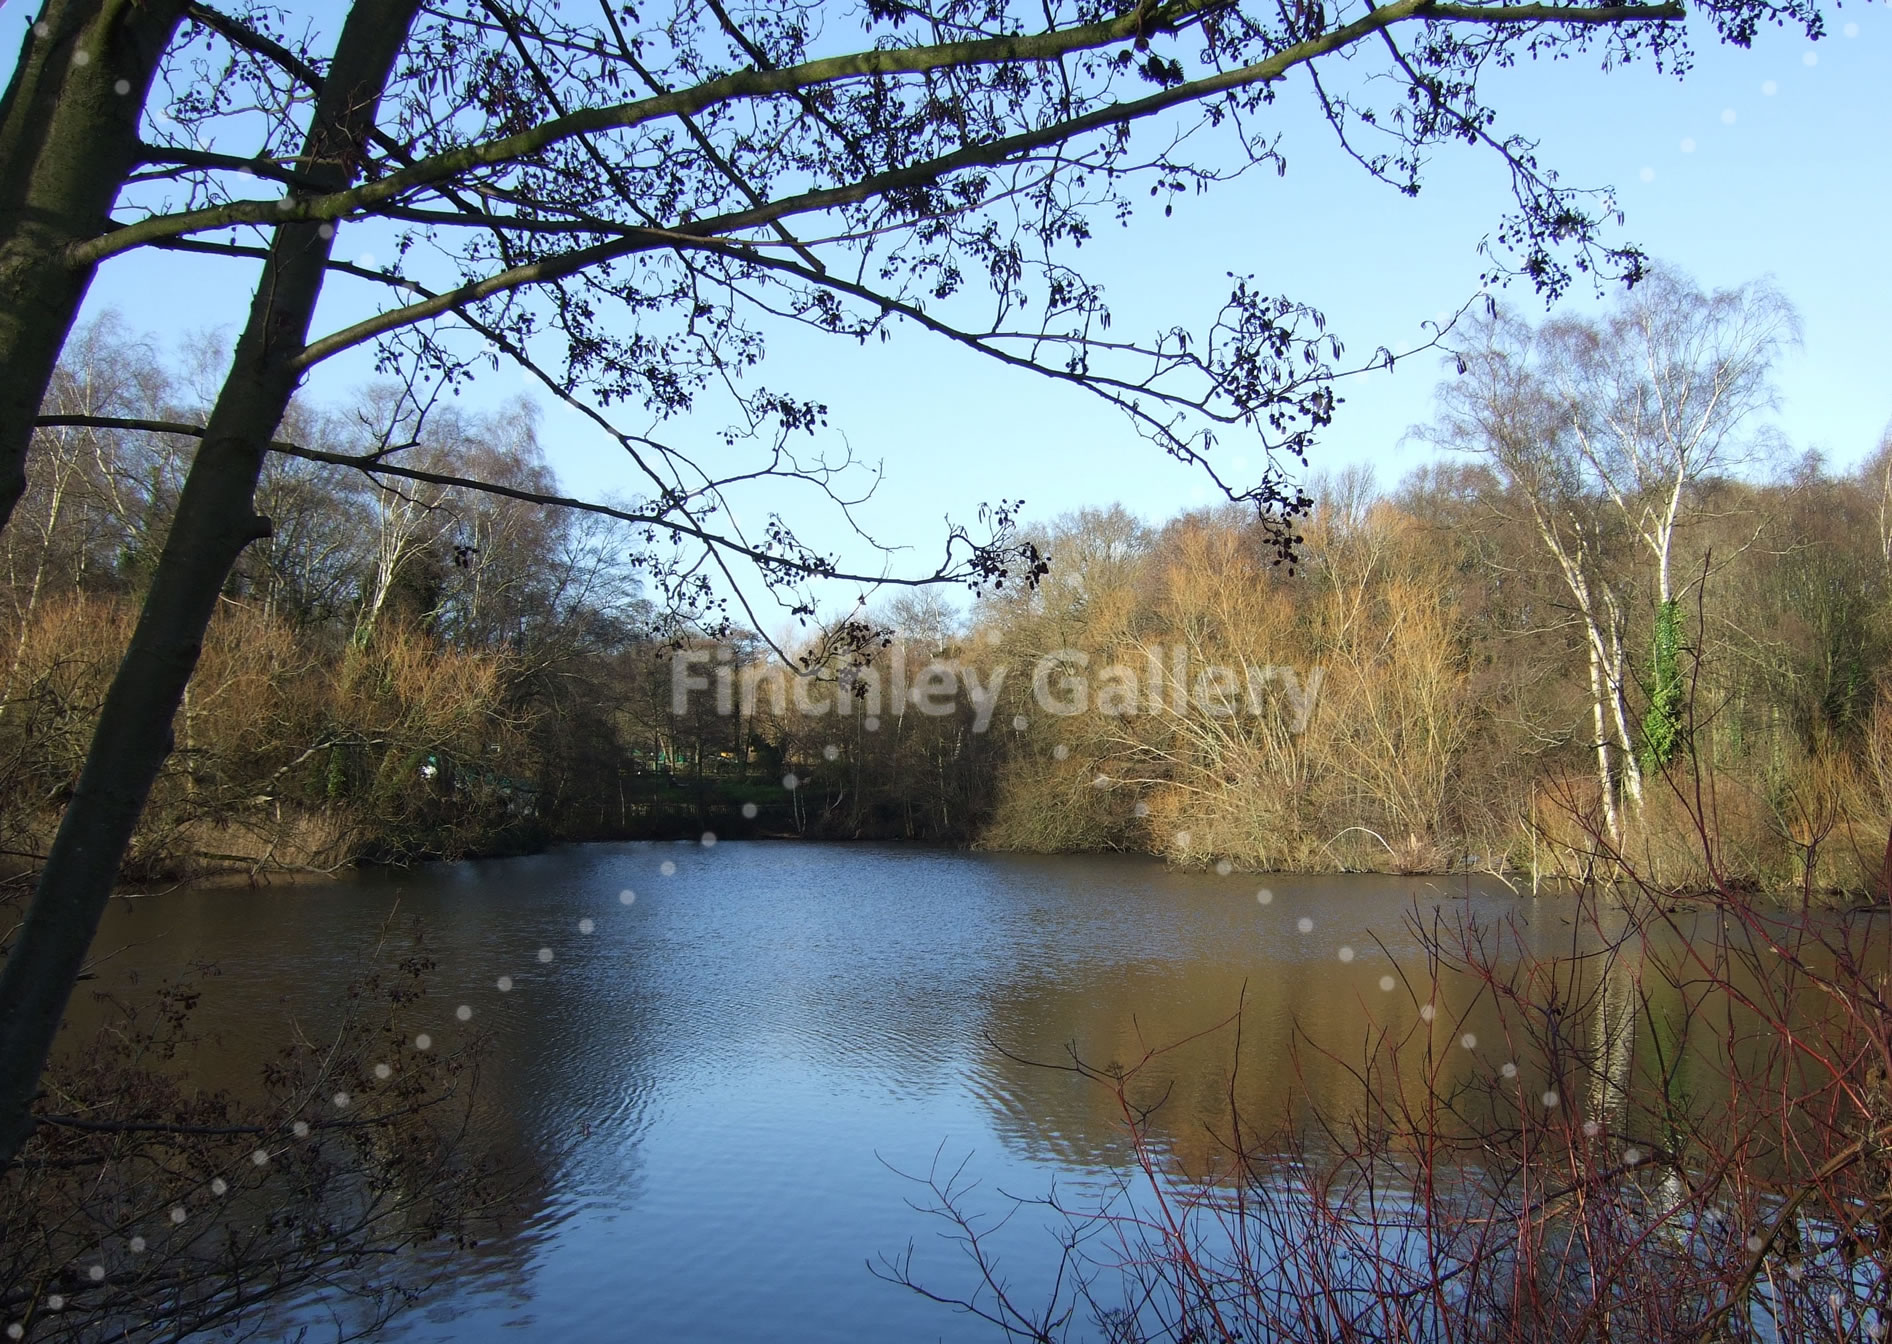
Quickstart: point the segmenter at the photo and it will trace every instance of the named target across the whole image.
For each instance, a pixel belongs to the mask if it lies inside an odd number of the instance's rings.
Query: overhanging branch
[[[382,454],[352,454],[332,452],[274,440],[268,446],[270,452],[319,463],[355,469],[371,476],[385,476],[498,496],[540,506],[606,516],[635,526],[653,528],[697,541],[717,552],[740,556],[766,571],[792,571],[806,577],[879,586],[922,587],[967,581],[972,574],[948,560],[930,574],[912,577],[864,574],[812,565],[768,552],[661,512],[643,511],[388,462]],[[35,418],[36,427],[102,428],[203,438],[206,429],[189,423],[136,418],[81,415],[48,415]]]
[[[739,249],[745,244],[726,235],[778,222],[791,216],[857,203],[900,190],[926,185],[963,169],[995,166],[1025,153],[1055,145],[1102,128],[1126,124],[1219,93],[1280,79],[1296,66],[1380,32],[1398,22],[1469,10],[1487,23],[1542,21],[1546,10],[1570,22],[1607,23],[1633,17],[1680,18],[1680,5],[1573,10],[1535,4],[1494,9],[1437,5],[1425,0],[1399,0],[1347,25],[1286,48],[1260,63],[1182,83],[1133,102],[1118,103],[1039,129],[976,145],[841,186],[814,190],[764,205],[659,230],[622,225],[621,236],[568,253],[520,265],[411,305],[381,313],[311,343],[295,361],[303,369],[391,330],[450,311],[455,307],[536,284],[557,281],[599,263],[658,248],[688,246]],[[281,218],[326,218],[327,203],[352,192],[291,204]],[[144,221],[109,236],[116,239],[153,221]]]
[[[68,264],[80,268],[160,238],[247,223],[337,220],[482,167],[514,162],[575,137],[698,113],[735,100],[790,95],[822,84],[974,66],[1035,63],[1132,40],[1154,29],[1175,29],[1199,17],[1222,0],[1179,0],[1152,12],[1130,11],[1110,20],[1068,29],[906,48],[884,48],[816,60],[777,70],[746,69],[684,90],[569,114],[517,133],[434,155],[374,181],[321,196],[241,202],[143,219],[67,250]],[[1572,7],[1537,3],[1490,6],[1439,3],[1435,0],[1395,0],[1346,25],[1290,45],[1259,62],[1179,84],[1148,98],[1106,107],[1025,135],[965,149],[963,165],[954,154],[930,162],[952,167],[985,165],[1030,146],[1054,143],[1102,126],[1121,124],[1192,100],[1278,78],[1297,65],[1413,19],[1499,26],[1557,23],[1583,26],[1678,21],[1687,15],[1681,3]],[[834,205],[877,193],[863,183],[797,198],[831,196]],[[768,222],[792,211],[762,212],[739,227]]]

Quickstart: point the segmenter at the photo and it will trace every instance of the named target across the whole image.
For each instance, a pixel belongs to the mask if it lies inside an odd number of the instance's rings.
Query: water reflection
[[[203,1082],[240,1088],[293,1021],[316,1031],[385,928],[420,920],[439,964],[430,998],[442,1043],[487,1029],[495,1050],[482,1078],[481,1138],[524,1178],[519,1216],[504,1234],[445,1263],[454,1285],[395,1330],[402,1339],[501,1340],[522,1329],[595,1337],[755,1338],[818,1341],[877,1337],[987,1339],[987,1329],[870,1278],[863,1262],[919,1238],[917,1266],[946,1280],[964,1270],[903,1201],[910,1191],[890,1168],[923,1172],[938,1153],[966,1156],[991,1192],[1102,1187],[1126,1156],[1121,1112],[1096,1084],[1024,1060],[1124,1065],[1244,1011],[1238,1051],[1232,1029],[1206,1035],[1151,1065],[1136,1086],[1170,1098],[1154,1119],[1156,1138],[1188,1168],[1209,1168],[1233,1098],[1249,1119],[1288,1118],[1310,1096],[1338,1111],[1362,1101],[1355,1067],[1374,1032],[1413,1033],[1400,1065],[1411,1085],[1494,1076],[1514,1051],[1490,994],[1447,979],[1438,991],[1411,921],[1522,921],[1506,934],[1541,952],[1567,951],[1585,937],[1558,900],[1522,901],[1500,886],[1394,878],[1273,878],[1264,904],[1253,879],[1176,873],[1139,859],[975,855],[874,847],[756,844],[591,846],[530,858],[265,889],[212,888],[114,904],[99,946],[112,951],[98,988],[125,994],[201,962],[215,963],[198,1018],[212,1038],[191,1062]],[[1594,1004],[1612,1083],[1626,1086],[1639,1004],[1633,967]],[[1007,1241],[1008,1267],[1024,1283],[1056,1253],[1040,1222]],[[1604,1088],[1582,1104],[1619,1105]]]

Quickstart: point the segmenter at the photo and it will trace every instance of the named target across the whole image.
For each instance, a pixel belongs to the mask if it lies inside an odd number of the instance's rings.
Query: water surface
[[[100,937],[104,989],[214,964],[196,1021],[214,1038],[196,1064],[205,1080],[240,1086],[297,1021],[320,1023],[390,920],[420,919],[438,962],[429,1031],[444,1044],[477,1029],[493,1033],[482,1137],[528,1178],[523,1208],[507,1229],[455,1263],[453,1288],[395,1324],[400,1340],[647,1339],[829,1341],[888,1339],[993,1340],[992,1328],[873,1278],[866,1263],[913,1243],[920,1276],[946,1293],[970,1291],[969,1266],[908,1201],[933,1162],[966,1163],[975,1206],[1002,1213],[1005,1193],[1081,1200],[1107,1190],[1128,1156],[1120,1114],[1105,1088],[1029,1060],[1133,1067],[1146,1053],[1243,1013],[1240,1042],[1225,1028],[1151,1063],[1139,1088],[1172,1091],[1154,1126],[1174,1162],[1197,1169],[1212,1161],[1232,1089],[1249,1116],[1283,1116],[1296,1094],[1344,1107],[1352,1080],[1338,1061],[1291,1047],[1297,1030],[1345,1055],[1371,1023],[1411,1026],[1429,989],[1410,916],[1526,920],[1525,937],[1553,950],[1573,937],[1566,906],[1467,879],[1252,877],[1177,872],[1138,858],[999,856],[904,848],[756,842],[585,846],[522,859],[443,865],[322,884],[204,888],[116,902]],[[1048,1217],[1029,1209],[1000,1242],[1015,1283],[1049,1272],[1055,1250]],[[1496,1070],[1504,1059],[1502,1042],[1453,1052],[1453,1070]],[[1445,1011],[1435,1025],[1452,1046],[1469,1018]]]

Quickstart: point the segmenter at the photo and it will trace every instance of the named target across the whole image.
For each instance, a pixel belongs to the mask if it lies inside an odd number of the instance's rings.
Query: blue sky
[[[1817,447],[1839,466],[1859,461],[1892,423],[1892,378],[1885,373],[1892,306],[1892,80],[1892,1],[1836,9],[1825,41],[1765,33],[1750,52],[1704,46],[1686,81],[1638,65],[1604,74],[1580,59],[1505,72],[1491,96],[1511,128],[1541,139],[1541,157],[1573,184],[1614,186],[1628,220],[1622,234],[1711,287],[1770,275],[1801,311],[1806,343],[1780,365],[1781,427],[1796,448]],[[1322,308],[1354,354],[1415,343],[1423,321],[1462,305],[1477,289],[1477,244],[1509,202],[1496,162],[1469,151],[1441,153],[1418,200],[1374,183],[1337,152],[1299,77],[1280,102],[1288,175],[1260,171],[1202,197],[1179,197],[1174,219],[1150,215],[1084,249],[1092,275],[1107,281],[1120,332],[1207,318],[1222,298],[1231,269]],[[884,483],[860,515],[880,535],[932,555],[944,515],[968,520],[983,499],[1024,497],[1033,516],[1119,501],[1153,521],[1207,499],[1189,470],[1162,457],[1113,413],[1076,393],[991,365],[911,331],[869,348],[793,333],[775,341],[767,385],[825,399],[855,456],[884,464]],[[88,301],[157,336],[239,323],[254,271],[238,262],[147,254],[108,262]],[[1427,418],[1440,365],[1423,357],[1345,386],[1347,402],[1312,463],[1317,470],[1368,461],[1390,482],[1427,452],[1402,440],[1409,425]],[[633,489],[614,447],[543,396],[546,448],[568,489],[598,497]],[[337,398],[366,377],[366,359],[350,356],[321,371],[309,392]],[[515,395],[524,386],[509,373],[480,380],[475,400]],[[360,293],[334,285],[328,316],[344,320]],[[373,238],[346,225],[341,254],[372,248]],[[1542,303],[1520,286],[1506,300],[1539,311]],[[1569,302],[1580,309],[1597,303],[1580,285]],[[1247,453],[1229,439],[1224,460]],[[28,17],[16,0],[3,16]]]

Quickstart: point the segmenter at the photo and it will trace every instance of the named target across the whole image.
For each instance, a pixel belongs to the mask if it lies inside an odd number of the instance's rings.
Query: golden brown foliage
[[[519,717],[508,710],[511,664],[506,654],[455,650],[404,626],[390,624],[368,645],[350,647],[339,657],[244,603],[225,602],[174,725],[175,749],[159,779],[127,863],[127,878],[175,878],[217,869],[330,869],[371,853],[459,852],[476,847],[530,799],[510,791],[525,752]],[[24,624],[0,636],[14,652],[0,710],[0,810],[8,853],[29,863],[43,852],[78,773],[103,693],[128,637],[135,610],[124,598],[73,593],[42,601]]]

